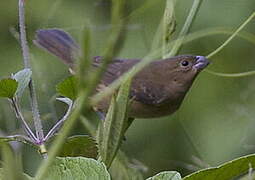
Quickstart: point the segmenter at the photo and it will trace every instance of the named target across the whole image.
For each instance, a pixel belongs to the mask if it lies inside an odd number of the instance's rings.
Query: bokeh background
[[[123,144],[123,149],[130,157],[139,161],[147,167],[146,176],[152,175],[164,170],[176,170],[185,175],[202,167],[213,166],[243,155],[255,152],[255,107],[255,76],[236,78],[219,77],[206,72],[202,72],[187,95],[179,111],[170,117],[147,120],[136,120],[130,128],[126,136],[127,140]],[[56,117],[61,116],[65,107],[60,103],[53,103],[52,99],[56,93],[55,86],[58,82],[68,76],[68,69],[56,58],[35,47],[32,42],[36,30],[42,28],[63,28],[75,37],[79,42],[85,22],[90,21],[92,32],[92,42],[91,55],[100,55],[104,49],[110,28],[110,0],[46,0],[42,1],[34,0],[27,0],[26,12],[28,37],[32,55],[33,74],[38,92],[41,113],[45,127],[45,132],[56,121]],[[127,34],[124,46],[117,56],[123,58],[141,58],[149,53],[152,41],[164,11],[165,0],[128,0],[127,12],[131,13],[138,8],[143,6],[144,8],[133,15],[127,26]],[[192,27],[191,32],[219,27],[235,30],[255,9],[255,0],[204,0]],[[17,41],[9,30],[18,28],[18,21],[17,0],[0,1],[0,77],[5,77],[23,68],[21,50]],[[211,59],[213,63],[207,68],[219,72],[243,72],[255,69],[255,45],[237,37],[219,53]],[[180,54],[187,54],[206,55],[214,50],[225,41],[228,35],[219,34],[195,40],[186,44],[181,50]],[[13,134],[21,132],[20,126],[11,110],[7,100],[0,99],[0,124],[1,134]],[[32,175],[36,169],[41,159],[35,150],[30,147],[15,144],[22,154],[25,171]],[[175,7],[177,22],[177,33],[182,26],[192,4],[193,0],[178,0]],[[31,114],[26,95],[22,101],[22,109],[27,119],[31,122]],[[243,30],[254,34],[250,38],[255,41],[255,19]],[[86,133],[84,129],[77,125],[73,133],[77,134]],[[56,113],[52,112],[55,107]]]

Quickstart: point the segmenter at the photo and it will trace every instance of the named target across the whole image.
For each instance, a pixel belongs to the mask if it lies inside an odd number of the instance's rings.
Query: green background
[[[202,72],[196,80],[184,101],[179,111],[170,117],[148,120],[136,120],[129,129],[122,147],[129,157],[136,159],[148,167],[146,176],[152,175],[163,170],[177,170],[184,175],[203,167],[219,165],[221,163],[243,155],[255,152],[254,132],[255,122],[255,80],[254,76],[239,78],[224,78]],[[109,34],[110,26],[110,3],[106,0],[46,0],[42,1],[34,0],[26,0],[26,19],[29,43],[32,55],[33,75],[38,93],[41,113],[45,127],[45,132],[51,127],[58,117],[63,114],[64,106],[60,103],[51,104],[51,100],[55,93],[55,85],[64,78],[68,76],[68,69],[56,58],[35,47],[32,42],[36,30],[42,28],[50,28],[55,27],[64,29],[74,36],[77,41],[80,39],[85,22],[89,22],[91,26],[92,36],[91,54],[96,56],[102,54]],[[126,9],[129,14],[136,9],[145,5],[144,9],[134,14],[127,26],[127,34],[124,46],[117,56],[123,58],[141,58],[149,53],[152,41],[164,11],[165,0],[150,0],[144,1],[129,0]],[[204,0],[192,27],[191,32],[218,27],[236,29],[255,9],[255,0]],[[10,28],[18,28],[18,21],[17,0],[10,0],[0,2],[0,77],[5,77],[23,68],[21,50],[17,41],[10,32]],[[219,72],[243,72],[255,69],[255,45],[236,37],[225,49],[212,58],[213,63],[207,68]],[[180,54],[208,55],[226,40],[227,35],[214,35],[193,41],[183,46]],[[1,134],[8,135],[22,132],[18,123],[7,101],[0,99],[0,125]],[[14,143],[17,152],[22,152],[25,171],[32,175],[37,167],[41,159],[35,150],[30,147]],[[192,4],[193,0],[178,0],[175,7],[177,22],[177,33],[182,26]],[[22,109],[27,119],[31,122],[31,113],[26,96],[22,100]],[[244,30],[255,35],[255,19]],[[78,123],[73,134],[85,134],[84,129]],[[52,114],[52,106],[56,107],[58,114]]]

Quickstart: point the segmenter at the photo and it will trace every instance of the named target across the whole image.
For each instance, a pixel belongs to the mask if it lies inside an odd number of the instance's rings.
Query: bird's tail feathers
[[[36,37],[34,41],[33,41],[37,46],[58,57],[59,57],[62,62],[67,65],[71,68],[73,68],[75,59],[76,59],[79,54],[80,49],[79,47],[73,38],[66,32],[60,29],[59,29],[53,28],[55,29],[41,29],[36,31]]]

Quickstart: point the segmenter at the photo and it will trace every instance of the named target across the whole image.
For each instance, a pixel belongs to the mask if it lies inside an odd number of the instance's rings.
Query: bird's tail
[[[38,47],[43,49],[60,58],[60,60],[71,68],[73,68],[75,59],[76,59],[79,54],[79,47],[73,38],[66,32],[62,30],[58,29],[41,29],[37,31],[36,32],[36,37],[34,41],[34,42]]]

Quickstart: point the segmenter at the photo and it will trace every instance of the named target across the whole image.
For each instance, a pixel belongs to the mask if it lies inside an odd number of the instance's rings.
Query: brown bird
[[[180,106],[186,94],[190,88],[198,74],[210,63],[204,56],[183,55],[169,58],[155,61],[149,64],[133,77],[130,92],[130,96],[133,100],[131,106],[129,116],[135,118],[155,118],[169,115],[175,112]],[[69,34],[59,29],[47,29],[43,30],[38,30],[36,34],[35,44],[60,58],[64,63],[68,65],[71,70],[73,70],[75,55],[79,51],[79,47]],[[140,59],[114,59],[105,72],[99,85],[98,86],[97,91],[107,86],[120,77],[124,73],[141,61]],[[110,96],[100,102],[95,108],[104,113],[108,110],[110,100]],[[93,58],[93,67],[99,68],[102,58],[98,56]]]

